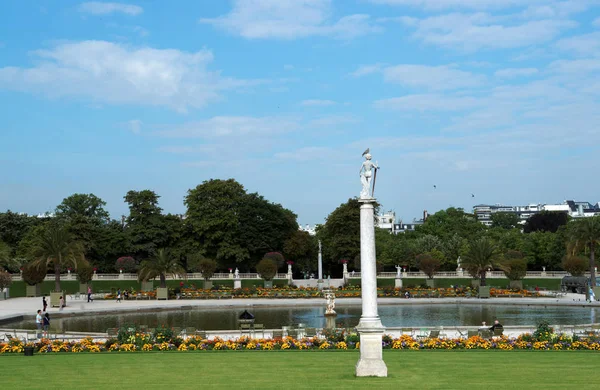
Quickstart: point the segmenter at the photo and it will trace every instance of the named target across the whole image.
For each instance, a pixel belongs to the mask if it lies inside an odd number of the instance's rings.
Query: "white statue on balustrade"
[[[239,271],[237,267],[236,266],[234,273],[234,277],[235,279],[239,279]]]

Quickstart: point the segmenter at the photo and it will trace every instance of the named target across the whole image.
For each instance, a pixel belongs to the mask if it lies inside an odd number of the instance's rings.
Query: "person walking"
[[[63,297],[64,296],[60,296],[59,301],[59,310],[61,310],[62,311],[65,306],[65,301]]]
[[[43,308],[43,312],[46,312],[48,304],[47,303],[46,298],[44,295],[42,300]]]
[[[121,292],[120,287],[117,292],[117,296],[116,301],[117,303],[121,303]]]
[[[43,323],[44,337],[48,339],[50,320],[49,313],[47,312],[46,312],[43,317]]]
[[[87,302],[90,303],[88,302],[93,302],[93,299],[91,297],[92,291],[91,286],[88,285],[87,294]]]
[[[42,337],[41,336],[43,325],[42,312],[41,310],[37,310],[36,321],[37,332],[36,336],[38,339]]]

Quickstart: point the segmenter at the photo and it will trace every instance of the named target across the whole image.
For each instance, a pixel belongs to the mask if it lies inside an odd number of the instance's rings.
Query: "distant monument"
[[[367,149],[363,154],[365,159],[359,172],[362,186],[359,199],[360,205],[360,235],[361,287],[362,313],[357,329],[360,337],[360,358],[356,365],[356,375],[360,377],[367,376],[387,377],[387,367],[382,357],[382,337],[385,330],[378,315],[377,298],[376,260],[374,223],[374,194],[376,174],[379,166],[371,161],[370,149]]]

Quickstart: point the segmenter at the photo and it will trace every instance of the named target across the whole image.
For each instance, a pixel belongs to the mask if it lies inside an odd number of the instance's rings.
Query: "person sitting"
[[[495,329],[503,330],[503,328],[502,324],[500,324],[498,320],[495,320],[493,325],[489,328],[490,331],[494,332],[497,330]]]

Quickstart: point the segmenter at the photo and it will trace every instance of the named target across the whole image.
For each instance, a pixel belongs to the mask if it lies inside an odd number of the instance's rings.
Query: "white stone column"
[[[360,358],[356,366],[356,376],[368,376],[387,377],[387,367],[382,358],[382,337],[385,330],[378,315],[377,298],[376,259],[374,224],[374,207],[375,199],[360,199],[360,234],[361,256],[361,288],[362,314],[357,329],[360,336]]]
[[[319,244],[318,261],[318,276],[317,285],[320,290],[322,290],[324,286],[323,276],[322,271],[322,249],[321,242],[319,239],[318,246]]]

